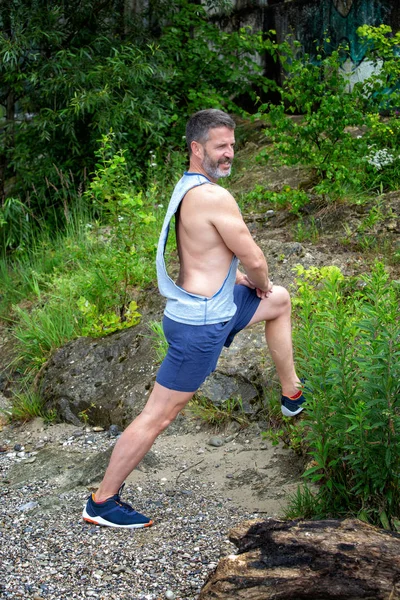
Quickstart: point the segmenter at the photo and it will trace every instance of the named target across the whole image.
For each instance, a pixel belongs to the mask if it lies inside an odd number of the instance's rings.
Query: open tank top
[[[188,292],[178,285],[169,277],[166,267],[164,255],[172,218],[176,213],[183,198],[190,189],[207,183],[215,185],[208,178],[200,173],[185,173],[176,186],[172,195],[163,224],[158,244],[156,263],[159,292],[168,299],[167,301],[164,314],[169,318],[178,322],[193,325],[213,324],[229,320],[236,313],[236,306],[233,299],[233,290],[235,285],[238,262],[237,256],[233,256],[227,275],[220,289],[211,298]]]

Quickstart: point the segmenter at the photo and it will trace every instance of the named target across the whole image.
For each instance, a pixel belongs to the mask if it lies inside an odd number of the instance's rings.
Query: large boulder
[[[54,353],[40,374],[37,387],[47,409],[55,408],[58,414],[63,420],[79,425],[84,421],[106,427],[115,424],[124,427],[141,411],[146,401],[156,373],[156,368],[150,335],[150,329],[145,325],[140,325],[104,337],[95,339],[84,337],[79,338],[67,344]]]
[[[381,530],[356,520],[296,521],[289,522],[272,520],[247,522],[230,531],[230,540],[238,546],[239,553],[223,558],[214,572],[210,575],[199,596],[199,600],[354,600],[400,600],[400,534]]]
[[[38,391],[45,403],[46,409],[56,409],[57,413],[64,421],[79,425],[84,421],[105,427],[115,424],[123,428],[142,410],[154,383],[158,366],[152,344],[150,331],[146,323],[102,338],[95,339],[82,337],[72,341],[55,352],[41,372],[37,384]],[[254,351],[255,346],[266,345],[259,339],[263,332],[256,328],[239,334],[231,351],[227,351],[221,359],[221,368],[209,377],[198,392],[217,404],[230,397],[241,397],[246,413],[253,414],[261,404],[263,375],[260,365],[260,354]]]

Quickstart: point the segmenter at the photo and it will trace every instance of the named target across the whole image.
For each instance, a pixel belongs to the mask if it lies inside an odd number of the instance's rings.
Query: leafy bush
[[[244,95],[256,98],[256,89],[267,89],[276,85],[264,77],[256,60],[257,54],[267,52],[276,57],[277,44],[260,33],[253,33],[248,29],[230,32],[223,31],[209,19],[205,7],[185,0],[176,0],[167,3],[160,0],[150,3],[147,14],[138,14],[136,19],[128,19],[119,2],[105,0],[94,11],[92,2],[84,0],[78,4],[64,5],[13,3],[0,9],[0,79],[8,85],[0,84],[0,103],[11,106],[0,132],[0,168],[4,175],[0,187],[0,200],[11,192],[29,206],[36,218],[62,224],[66,212],[71,210],[87,182],[88,173],[93,172],[98,138],[112,129],[115,133],[116,146],[123,150],[130,178],[136,185],[145,181],[149,154],[154,151],[164,162],[175,150],[183,147],[184,128],[188,115],[200,108],[213,106],[239,112],[239,100]]]
[[[351,183],[356,185],[360,183],[355,165],[357,158],[361,161],[362,152],[361,146],[366,147],[363,139],[352,136],[348,127],[362,127],[366,121],[361,93],[358,88],[348,91],[349,82],[341,69],[343,54],[348,50],[343,46],[329,54],[324,49],[319,47],[314,61],[308,54],[296,59],[294,52],[300,45],[294,42],[294,51],[288,46],[289,58],[285,56],[285,67],[288,71],[281,90],[282,101],[276,106],[267,105],[261,106],[260,117],[266,112],[270,126],[265,132],[274,145],[273,154],[281,163],[291,165],[300,163],[313,168],[319,186],[318,191],[331,194],[341,186]],[[302,115],[296,118],[288,117],[287,113]]]
[[[307,481],[318,486],[318,491],[314,494],[317,516],[339,516],[354,514],[367,521],[400,530],[400,348],[399,289],[395,282],[391,281],[382,264],[377,263],[371,273],[354,280],[346,280],[336,267],[305,269],[299,266],[297,273],[297,294],[294,300],[296,319],[294,333],[297,362],[302,372],[307,374],[307,404],[302,427],[311,462],[304,475]]]
[[[357,32],[366,47],[367,53],[367,57],[372,63],[374,67],[372,75],[368,78],[363,87],[365,95],[368,99],[370,108],[373,110],[377,108],[381,111],[386,111],[390,114],[399,110],[400,102],[400,88],[399,84],[400,74],[399,56],[400,38],[400,32],[393,32],[391,27],[384,24],[375,27],[374,26],[364,25],[358,28]]]
[[[298,214],[302,207],[306,206],[309,202],[309,198],[306,192],[302,190],[292,188],[288,185],[283,186],[282,191],[276,191],[268,189],[258,183],[253,190],[243,195],[243,196],[240,200],[241,206],[247,206],[256,207],[257,210],[266,210],[271,207],[277,208],[281,207],[286,208],[293,214]]]
[[[101,314],[98,309],[94,304],[90,304],[85,298],[81,297],[78,301],[78,307],[85,319],[86,323],[82,328],[81,332],[83,336],[101,337],[110,333],[128,328],[137,325],[140,321],[141,316],[137,309],[137,302],[131,301],[124,311],[124,319],[122,320],[120,315],[112,312]]]
[[[314,173],[314,190],[331,200],[349,193],[357,193],[361,190],[378,190],[397,189],[400,182],[400,123],[395,108],[399,106],[400,92],[399,83],[400,70],[398,56],[399,34],[393,35],[389,26],[376,27],[364,26],[357,31],[366,44],[366,57],[372,60],[376,71],[366,80],[352,85],[342,66],[349,55],[347,45],[342,45],[336,50],[328,51],[330,40],[326,39],[323,45],[317,47],[315,56],[301,55],[299,42],[288,42],[280,56],[287,73],[281,89],[281,102],[275,106],[270,104],[262,105],[257,116],[265,118],[269,126],[265,133],[273,143],[273,150],[262,156],[267,159],[272,155],[281,164],[295,165],[299,163],[312,168]],[[380,115],[383,110],[387,113],[385,119]]]
[[[78,219],[71,219],[71,235],[60,237],[53,242],[45,235],[36,252],[27,250],[12,272],[6,260],[1,263],[0,280],[5,282],[8,297],[12,296],[17,301],[28,296],[30,301],[23,306],[16,304],[13,310],[14,335],[18,341],[19,361],[28,372],[35,371],[45,362],[52,351],[79,335],[100,336],[135,325],[141,320],[135,299],[136,289],[155,281],[155,254],[163,207],[158,203],[169,190],[159,192],[155,171],[151,187],[140,193],[130,182],[123,151],[113,153],[112,145],[113,135],[107,135],[102,137],[96,171],[85,195],[86,201],[101,218],[103,225],[85,222],[83,213]],[[9,305],[4,298],[5,313]]]

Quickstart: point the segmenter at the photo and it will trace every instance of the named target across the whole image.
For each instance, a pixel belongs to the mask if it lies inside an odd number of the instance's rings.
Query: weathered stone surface
[[[199,600],[300,600],[305,599],[312,600],[385,600],[398,600],[400,596],[400,535],[378,529],[356,520],[297,521],[289,522],[269,520],[246,522],[230,532],[230,539],[238,546],[239,554],[229,556],[221,560],[215,572],[210,575],[199,596]]]
[[[82,337],[69,343],[54,353],[43,370],[37,385],[39,393],[43,397],[47,409],[56,408],[58,413],[65,421],[80,425],[83,417],[90,423],[107,427],[114,424],[124,427],[142,410],[153,382],[156,370],[149,329],[144,325],[140,325],[102,338],[95,339]]]
[[[248,414],[253,414],[255,410],[254,406],[257,402],[259,395],[256,387],[238,375],[228,375],[217,371],[209,376],[199,390],[200,394],[218,406],[222,404],[225,400],[232,398],[241,398],[243,410]]]
[[[11,412],[11,401],[8,399],[0,392],[0,414],[2,413],[7,414]]]
[[[23,461],[14,465],[8,473],[8,478],[13,485],[24,484],[37,480],[51,481],[60,489],[72,489],[79,486],[87,486],[102,479],[113,449],[112,446],[106,450],[90,455],[62,447],[56,448],[52,447],[44,449],[39,452],[34,463]],[[150,450],[138,466],[139,470],[156,467],[160,459]]]

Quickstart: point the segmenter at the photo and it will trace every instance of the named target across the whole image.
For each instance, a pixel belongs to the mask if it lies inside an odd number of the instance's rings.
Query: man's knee
[[[193,394],[182,394],[160,388],[156,386],[141,414],[145,426],[152,429],[158,435],[168,427],[175,419],[179,413],[186,405]],[[160,395],[160,389],[162,393]]]
[[[290,312],[291,306],[291,300],[290,295],[287,289],[281,286],[274,286],[273,291],[273,298],[276,303],[281,306],[283,310],[289,310]]]

